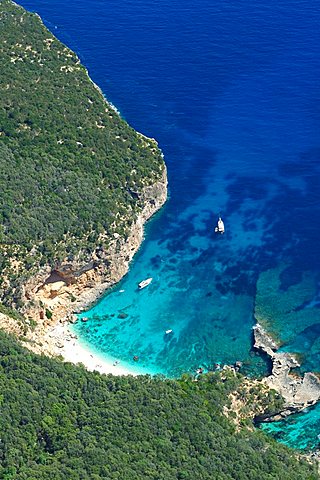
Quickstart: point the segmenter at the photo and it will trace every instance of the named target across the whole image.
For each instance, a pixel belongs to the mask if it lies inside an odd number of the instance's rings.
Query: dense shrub
[[[102,232],[107,233],[103,241],[105,245],[115,232],[123,236],[143,205],[139,193],[146,184],[152,183],[161,176],[164,164],[156,142],[139,134],[128,125],[105,100],[99,90],[91,81],[76,55],[55,38],[43,25],[37,15],[29,13],[9,0],[0,0],[0,19],[1,27],[0,60],[1,75],[0,96],[0,269],[10,280],[13,287],[41,265],[52,265],[68,255],[77,254],[83,257],[89,256],[95,246]],[[11,267],[13,257],[15,268]],[[8,286],[2,282],[2,289]]]
[[[239,386],[241,379],[232,375],[223,380],[216,374],[205,375],[196,382],[188,375],[178,380],[170,380],[159,377],[117,377],[104,375],[42,356],[37,356],[23,349],[11,338],[0,331],[0,478],[8,480],[80,479],[167,480],[185,479],[192,480],[267,480],[310,480],[318,478],[315,467],[302,461],[298,462],[293,453],[259,431],[250,432],[246,428],[237,433],[233,424],[223,415],[222,410],[229,393]]]

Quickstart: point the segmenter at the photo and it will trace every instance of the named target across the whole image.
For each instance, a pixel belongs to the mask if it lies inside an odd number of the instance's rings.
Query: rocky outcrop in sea
[[[285,401],[284,409],[277,415],[268,420],[278,420],[294,412],[300,411],[307,407],[315,404],[320,398],[320,381],[317,375],[311,372],[308,372],[301,376],[293,371],[300,366],[298,361],[293,354],[287,352],[279,351],[279,346],[264,329],[259,323],[254,328],[254,347],[266,353],[272,361],[272,371],[271,375],[263,379],[262,382],[282,395]]]

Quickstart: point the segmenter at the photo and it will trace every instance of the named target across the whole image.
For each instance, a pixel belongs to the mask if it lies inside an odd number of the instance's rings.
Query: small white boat
[[[221,218],[220,216],[217,223],[217,226],[215,228],[215,232],[218,233],[223,234],[225,231],[224,223]]]
[[[138,288],[141,289],[145,288],[147,286],[152,282],[153,278],[151,277],[149,278],[148,278],[142,281],[138,284]]]
[[[121,361],[117,360],[113,363],[113,366],[117,366],[120,362]]]
[[[172,333],[174,331],[171,329],[169,329],[165,331],[166,336],[167,335]]]

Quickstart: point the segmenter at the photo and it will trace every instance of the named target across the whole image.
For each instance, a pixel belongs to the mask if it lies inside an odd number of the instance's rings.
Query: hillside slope
[[[97,251],[106,252],[114,238],[126,239],[132,226],[145,206],[144,190],[159,181],[166,191],[165,168],[161,153],[155,141],[136,132],[122,119],[89,78],[87,72],[75,54],[62,44],[46,29],[37,15],[29,13],[9,0],[0,0],[0,15],[1,33],[0,56],[1,80],[0,91],[0,299],[8,305],[22,306],[21,284],[45,266],[53,270],[63,261],[76,262],[78,269],[90,262]]]
[[[0,332],[0,438],[0,478],[8,480],[86,479],[165,480],[314,480],[318,478],[315,466],[297,460],[290,451],[258,431],[251,432],[246,429],[236,432],[234,424],[222,414],[223,405],[227,403],[228,394],[238,387],[241,380],[229,373],[223,381],[217,373],[204,376],[195,382],[188,377],[178,380],[144,377],[117,377],[101,375],[96,372],[91,373],[80,367],[32,354],[16,344],[13,339]]]

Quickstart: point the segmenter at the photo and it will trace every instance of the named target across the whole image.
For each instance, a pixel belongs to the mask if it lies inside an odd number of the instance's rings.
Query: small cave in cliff
[[[55,298],[62,287],[69,285],[71,283],[69,279],[61,275],[56,271],[52,271],[43,283],[39,285],[36,291],[37,294],[41,292],[41,295],[43,295],[47,298]]]
[[[70,278],[67,278],[61,275],[60,274],[58,271],[54,270],[55,271],[52,271],[48,278],[45,280],[44,285],[46,285],[58,282],[63,282],[67,284],[67,285],[71,283],[72,283]]]

